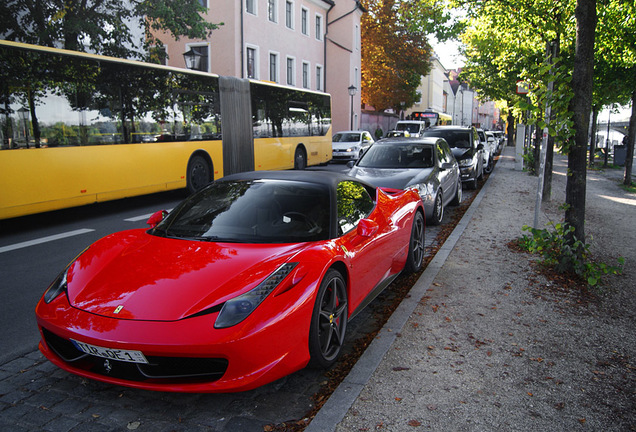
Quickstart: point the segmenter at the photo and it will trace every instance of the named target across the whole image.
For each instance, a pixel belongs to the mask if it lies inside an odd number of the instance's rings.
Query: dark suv
[[[454,126],[448,126],[437,126],[431,127],[422,132],[421,136],[438,137],[443,138],[447,141],[452,152],[459,164],[462,182],[467,184],[470,189],[477,189],[477,180],[483,178],[483,154],[484,148],[474,127]]]

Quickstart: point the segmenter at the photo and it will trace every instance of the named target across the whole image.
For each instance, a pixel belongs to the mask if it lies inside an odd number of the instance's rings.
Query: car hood
[[[403,189],[409,186],[427,181],[433,173],[434,168],[422,168],[414,169],[402,168],[398,169],[380,168],[374,168],[360,167],[356,166],[350,171],[349,175],[368,182],[376,186],[398,189]]]
[[[168,321],[178,320],[218,305],[254,287],[303,247],[296,244],[279,245],[220,243],[163,238],[151,235],[142,230],[132,230],[113,234],[95,243],[69,267],[67,277],[69,301],[73,307],[95,314],[122,319]]]
[[[457,160],[468,158],[472,158],[472,149],[470,148],[466,148],[452,147],[451,151],[456,159]]]

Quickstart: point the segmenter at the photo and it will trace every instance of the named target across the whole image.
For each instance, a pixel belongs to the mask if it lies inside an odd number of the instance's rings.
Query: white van
[[[428,122],[424,121],[414,120],[402,120],[397,122],[395,130],[402,131],[408,131],[411,137],[419,137],[424,130],[430,126]]]

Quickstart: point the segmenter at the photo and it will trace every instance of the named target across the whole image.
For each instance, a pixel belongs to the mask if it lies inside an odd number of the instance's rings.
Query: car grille
[[[88,355],[78,350],[72,342],[42,328],[44,339],[48,347],[61,359],[71,367],[110,377],[133,381],[147,381],[180,383],[187,382],[208,382],[215,381],[221,378],[227,369],[229,361],[219,358],[169,357],[146,356],[149,364],[130,363]]]

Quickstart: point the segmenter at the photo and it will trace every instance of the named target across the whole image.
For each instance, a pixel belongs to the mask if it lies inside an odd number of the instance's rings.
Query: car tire
[[[211,175],[211,169],[207,161],[201,155],[194,155],[190,160],[187,167],[186,178],[186,185],[187,189],[190,194],[194,193],[206,186],[212,180]]]
[[[425,227],[424,218],[421,212],[417,211],[414,217],[411,234],[409,242],[409,248],[404,271],[407,273],[414,273],[418,271],[422,268],[425,248]]]
[[[488,163],[485,168],[484,166],[484,171],[486,174],[490,174],[492,171],[493,165],[492,158],[490,158]]]
[[[294,162],[294,169],[297,170],[304,170],[307,166],[307,159],[306,154],[303,148],[299,146],[300,147],[297,147],[295,151]]]
[[[451,205],[455,206],[459,206],[461,204],[463,196],[463,190],[462,183],[460,179],[458,179],[457,182],[456,194],[451,202]]]
[[[431,225],[438,225],[442,223],[444,212],[443,197],[441,189],[437,194],[434,201],[433,209],[433,213],[431,216],[430,221]]]
[[[310,325],[309,340],[310,366],[317,368],[328,368],[335,363],[341,351],[344,342],[348,317],[348,307],[346,283],[341,273],[334,269],[329,269],[321,282],[316,298]]]
[[[467,183],[468,188],[472,190],[476,190],[478,185],[478,181],[476,177],[474,178],[468,182]]]

